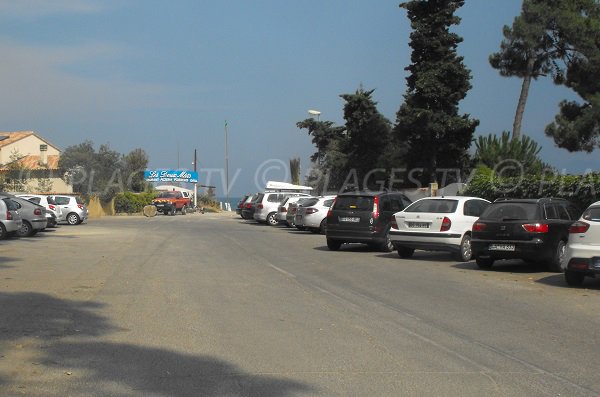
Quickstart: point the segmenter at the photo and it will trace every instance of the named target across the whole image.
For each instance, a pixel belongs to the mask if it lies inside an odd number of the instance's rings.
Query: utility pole
[[[224,125],[225,133],[225,162],[226,184],[225,190],[226,196],[226,209],[228,209],[229,203],[229,174],[228,170],[229,164],[228,165],[229,160],[228,149],[228,124],[226,120],[225,121],[225,127]]]
[[[198,208],[197,207],[197,188],[198,182],[195,182],[194,185],[194,209]],[[197,149],[194,149],[194,157],[193,162],[194,168],[194,172],[197,172]]]

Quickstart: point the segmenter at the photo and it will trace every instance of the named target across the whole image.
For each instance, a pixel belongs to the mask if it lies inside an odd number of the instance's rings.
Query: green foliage
[[[216,200],[214,196],[207,193],[208,194],[199,195],[197,201],[198,206],[203,207],[211,207],[215,208],[219,207],[219,203]]]
[[[27,181],[28,177],[27,173],[28,169],[19,161],[24,156],[15,148],[11,153],[9,158],[10,162],[6,165],[7,171],[3,188],[6,190],[13,192],[27,192]]]
[[[500,137],[492,134],[485,136],[479,136],[475,142],[476,152],[473,161],[477,164],[482,164],[494,170],[504,176],[514,176],[519,175],[524,172],[530,174],[539,174],[546,168],[550,168],[540,159],[539,154],[542,148],[534,140],[527,136],[523,136],[519,139],[511,139],[511,133],[505,130]]]
[[[537,175],[523,175],[511,177],[502,177],[485,168],[478,168],[463,194],[467,196],[481,197],[492,201],[500,197],[521,198],[535,198],[550,197],[563,198],[570,201],[582,210],[594,202],[600,200],[600,173],[591,173],[583,175],[562,175],[550,172]]]
[[[311,161],[320,165],[326,157],[328,148],[332,142],[341,140],[343,138],[344,127],[336,127],[334,122],[328,121],[318,121],[311,118],[301,121],[296,124],[299,129],[307,129],[308,134],[312,137],[312,142],[318,150],[311,157]]]
[[[157,192],[147,192],[139,193],[127,192],[123,192],[115,195],[115,200],[114,204],[116,213],[137,213],[142,212],[144,207],[151,204],[153,199],[157,196]]]
[[[435,181],[437,168],[461,168],[466,162],[474,131],[479,122],[471,119],[466,115],[458,115],[458,104],[464,98],[471,87],[470,80],[470,72],[463,63],[463,58],[457,55],[457,46],[463,40],[458,35],[449,31],[450,26],[458,24],[461,19],[453,14],[465,3],[461,0],[417,1],[412,0],[400,5],[407,10],[413,31],[410,36],[411,64],[405,69],[410,73],[407,79],[408,87],[404,102],[397,113],[397,122],[394,132],[396,142],[408,145],[404,159],[408,168],[423,168],[420,183],[425,184]]]
[[[290,171],[292,184],[299,185],[300,183],[300,158],[296,157],[298,158],[294,158],[290,159]]]

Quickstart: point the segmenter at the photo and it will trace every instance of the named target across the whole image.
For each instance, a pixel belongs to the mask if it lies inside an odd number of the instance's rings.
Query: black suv
[[[393,214],[402,210],[412,202],[403,194],[398,192],[346,192],[338,195],[327,216],[327,227],[326,231],[327,245],[330,250],[338,250],[343,243],[364,243],[390,253],[394,248],[389,238],[390,225]]]
[[[579,218],[579,211],[569,202],[563,199],[549,198],[540,199],[499,199],[489,205],[478,220],[473,226],[471,245],[474,257],[478,266],[482,268],[490,268],[497,259],[522,259],[527,262],[544,263],[550,271],[561,272],[561,261],[564,260],[566,244],[568,240],[570,225]]]

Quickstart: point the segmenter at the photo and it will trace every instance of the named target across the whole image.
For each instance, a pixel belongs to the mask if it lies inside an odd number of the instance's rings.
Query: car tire
[[[321,221],[319,231],[322,234],[326,234],[327,228],[327,218],[325,218]]]
[[[276,213],[274,212],[268,214],[266,219],[266,223],[271,226],[275,226],[278,225],[278,221],[276,217]]]
[[[407,247],[398,247],[398,254],[401,258],[406,259],[410,258],[413,256],[415,249]]]
[[[184,205],[181,210],[181,214],[184,215],[188,214],[187,213],[187,209],[185,205]]]
[[[383,243],[379,246],[380,251],[385,252],[393,252],[394,248],[394,246],[391,241],[389,233],[389,228],[388,230],[385,234]]]
[[[472,258],[471,237],[469,234],[465,234],[462,239],[460,244],[459,251],[456,255],[456,259],[457,259],[462,262],[467,262],[471,260]]]
[[[477,259],[476,257],[476,263],[480,269],[489,269],[493,266],[494,260],[493,258],[482,258],[478,257]]]
[[[577,287],[581,286],[584,280],[585,276],[583,273],[570,271],[571,270],[565,270],[565,280],[567,284],[568,285],[572,287]]]
[[[327,239],[327,247],[332,251],[337,251],[341,248],[342,242],[340,241],[329,239]]]
[[[29,237],[33,236],[34,232],[32,225],[27,221],[23,219],[21,228],[17,231],[17,235],[20,237]]]
[[[554,256],[551,261],[547,265],[547,270],[554,272],[562,272],[562,263],[564,260],[566,253],[566,243],[564,240],[560,240],[557,245],[556,250]]]
[[[0,240],[3,240],[7,238],[8,234],[5,226],[1,223],[0,224]]]
[[[71,225],[76,225],[80,223],[81,222],[80,218],[76,213],[72,212],[68,214],[66,218],[68,224]]]

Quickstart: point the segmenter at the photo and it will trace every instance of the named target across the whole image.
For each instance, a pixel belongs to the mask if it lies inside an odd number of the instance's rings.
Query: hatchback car
[[[22,225],[22,221],[21,216],[18,211],[18,204],[9,197],[4,195],[0,195],[0,239],[5,239],[9,235],[14,234],[21,229]]]
[[[36,204],[44,206],[46,209],[46,215],[48,223],[48,227],[55,227],[57,223],[66,220],[62,213],[61,207],[56,204],[51,197],[46,196],[42,195],[30,194],[19,194],[17,196],[28,200]]]
[[[13,202],[15,202],[22,220],[21,228],[16,231],[16,234],[21,237],[29,237],[34,235],[47,227],[46,209],[42,206],[20,197],[13,196],[9,196]]]
[[[64,215],[64,218],[69,225],[76,225],[81,223],[87,219],[88,215],[88,210],[83,201],[79,197],[58,195],[48,195],[61,209]]]
[[[253,215],[255,210],[256,201],[258,197],[258,194],[255,194],[255,195],[248,197],[245,202],[242,208],[241,218],[248,220],[253,219]]]
[[[600,273],[600,200],[585,210],[583,214],[579,220],[571,225],[565,260],[563,264],[565,272],[565,278],[568,285],[573,286],[579,286],[583,283],[585,276],[594,277]]]
[[[337,196],[324,196],[317,198],[315,203],[310,205],[300,205],[297,210],[295,217],[295,221],[296,227],[300,227],[305,230],[308,230],[314,233],[325,233],[327,228],[327,214],[336,197]]]
[[[298,208],[303,205],[310,205],[317,202],[317,197],[300,197],[297,201],[290,203],[286,215],[286,222],[289,227],[297,227],[296,224],[295,218]]]
[[[395,214],[391,223],[390,238],[400,257],[405,258],[411,257],[416,249],[436,251],[446,251],[455,254],[458,260],[465,262],[470,260],[472,255],[471,246],[471,230],[473,225],[490,203],[489,201],[473,197],[431,197],[423,198],[414,202],[402,211]]]
[[[579,218],[579,213],[573,205],[564,199],[544,198],[542,199],[499,199],[489,205],[480,218],[473,226],[471,243],[473,255],[479,268],[490,268],[496,260],[507,259],[521,259],[529,262],[545,264],[549,271],[562,272],[561,264],[565,256],[565,250],[568,239],[570,225]]]
[[[294,216],[294,221],[290,224],[287,217],[290,206],[295,203],[304,198],[305,197],[296,196],[294,197],[288,197],[281,202],[278,208],[276,217],[279,223],[292,228],[295,224],[295,213]]]
[[[274,226],[278,224],[278,221],[276,217],[277,211],[280,204],[286,197],[303,197],[309,196],[308,194],[292,192],[266,192],[264,193],[259,193],[258,197],[256,201],[255,210],[253,217],[258,223],[266,223],[269,225]]]
[[[244,195],[237,204],[236,207],[236,214],[240,215],[243,219],[242,210],[244,205],[248,199],[252,197],[252,195]]]
[[[334,251],[339,250],[343,243],[364,243],[390,253],[394,248],[391,242],[389,232],[393,214],[402,210],[412,202],[403,194],[398,192],[368,192],[350,192],[339,194],[327,215],[327,228],[326,235],[328,248]]]

